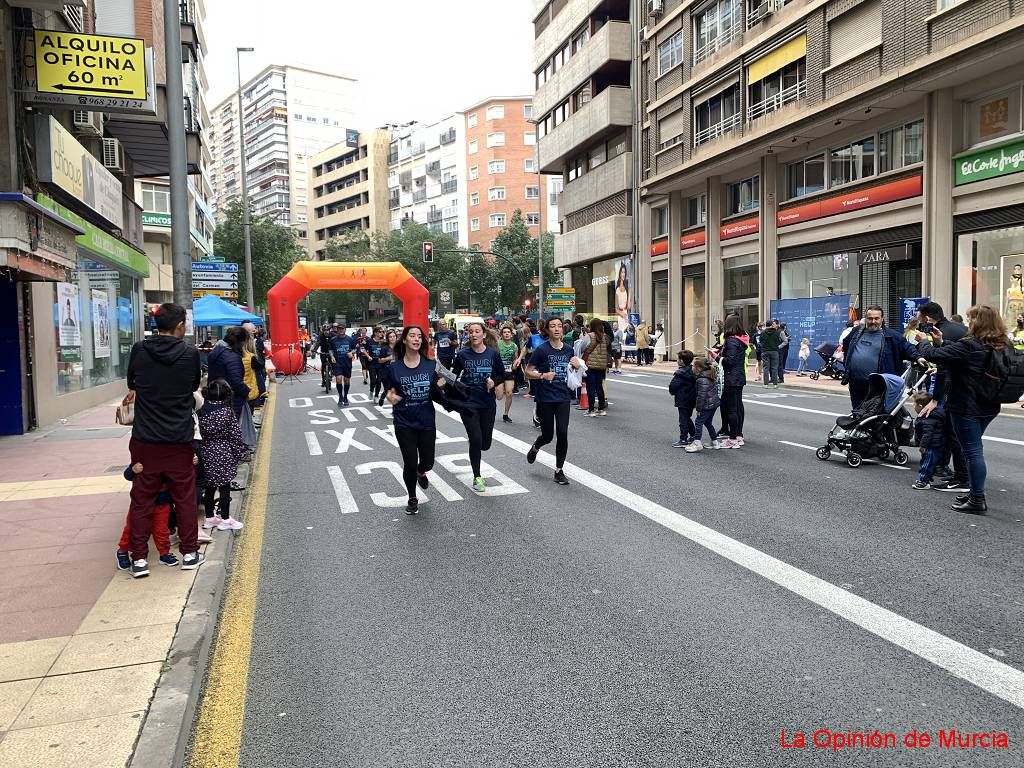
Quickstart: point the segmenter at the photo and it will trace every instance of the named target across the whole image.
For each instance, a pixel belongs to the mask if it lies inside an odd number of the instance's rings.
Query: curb
[[[178,623],[175,634],[131,757],[127,764],[128,768],[176,768],[183,766],[206,676],[237,539],[235,532],[222,532],[231,534],[224,537],[224,544],[217,538],[218,546],[199,569]],[[252,467],[252,463],[244,465],[243,482],[248,489]],[[239,508],[243,508],[248,496],[248,490],[237,496]]]

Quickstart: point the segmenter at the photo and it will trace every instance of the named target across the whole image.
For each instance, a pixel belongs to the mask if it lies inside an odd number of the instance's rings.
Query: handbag
[[[247,405],[243,404],[239,420],[239,424],[243,443],[251,450],[254,449],[257,443],[257,435],[251,412]]]
[[[127,404],[122,404],[117,407],[115,415],[115,420],[116,424],[127,426],[133,425],[134,419],[134,404],[131,403]]]

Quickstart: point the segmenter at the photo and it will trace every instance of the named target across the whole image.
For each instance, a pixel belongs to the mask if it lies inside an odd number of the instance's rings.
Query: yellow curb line
[[[252,470],[244,517],[245,525],[233,556],[233,570],[224,605],[205,691],[200,710],[190,764],[195,768],[235,768],[239,767],[247,685],[265,525],[276,390],[272,390],[265,405],[259,446]]]

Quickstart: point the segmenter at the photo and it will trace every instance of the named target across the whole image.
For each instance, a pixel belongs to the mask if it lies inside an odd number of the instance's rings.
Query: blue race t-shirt
[[[394,361],[386,367],[384,383],[385,391],[393,388],[403,399],[393,407],[393,420],[396,428],[405,428],[417,430],[433,430],[435,426],[435,414],[431,396],[431,389],[437,378],[434,361],[422,356],[419,364],[413,368],[408,367],[403,360]]]
[[[380,358],[390,353],[383,341],[379,342],[371,339],[367,344],[367,351],[370,356],[370,367],[373,369],[381,369]]]
[[[346,335],[336,335],[331,337],[330,342],[331,349],[334,355],[336,366],[341,369],[351,369],[351,361],[348,356],[352,349],[352,339]]]
[[[436,357],[449,368],[455,353],[455,334],[449,331],[436,332],[434,338]]]
[[[469,397],[464,405],[470,408],[480,409],[497,408],[494,391],[487,392],[486,381],[490,377],[496,386],[504,380],[504,366],[497,351],[489,347],[478,353],[467,347],[458,352],[453,362],[452,371],[457,374],[461,373],[461,380],[469,390]]]
[[[563,343],[561,349],[554,349],[547,341],[538,347],[531,355],[529,363],[537,372],[543,374],[551,372],[555,372],[555,378],[551,381],[541,379],[535,381],[535,398],[537,402],[557,403],[572,401],[571,393],[566,384],[566,379],[569,368],[569,363],[573,356],[573,348]]]
[[[538,333],[533,333],[530,337],[530,344],[529,349],[532,351],[538,349],[544,342],[543,337]]]

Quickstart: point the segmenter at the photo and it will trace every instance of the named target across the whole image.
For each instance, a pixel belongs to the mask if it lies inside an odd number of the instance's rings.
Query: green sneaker
[[[476,492],[481,493],[486,490],[486,483],[484,477],[475,477],[473,483],[472,490]]]

